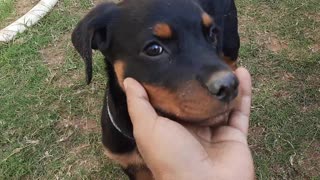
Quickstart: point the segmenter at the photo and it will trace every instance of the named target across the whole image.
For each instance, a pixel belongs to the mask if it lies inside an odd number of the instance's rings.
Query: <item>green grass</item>
[[[70,43],[70,32],[80,18],[91,6],[90,0],[62,0],[54,10],[38,24],[9,44],[0,44],[0,179],[51,179],[55,178],[76,179],[109,179],[124,178],[119,168],[109,162],[103,154],[100,136],[99,122],[101,106],[106,81],[101,55],[97,54],[95,58],[93,83],[89,86],[85,85],[84,65]],[[238,0],[238,6],[242,44],[240,53],[241,64],[249,69],[253,76],[254,94],[249,142],[254,155],[257,179],[320,179],[319,131],[320,127],[320,43],[320,23],[319,19],[320,3],[316,0],[286,0],[282,1],[268,0]],[[4,0],[0,0],[0,22],[6,19],[13,10],[13,4],[3,5]]]
[[[239,18],[243,21],[241,35],[246,40],[242,45],[241,54],[242,64],[249,68],[253,76],[254,88],[253,108],[251,122],[252,131],[250,138],[254,155],[258,179],[299,179],[320,178],[319,167],[320,153],[319,149],[320,109],[320,51],[312,52],[311,48],[319,46],[320,37],[317,33],[320,29],[320,21],[311,15],[320,12],[320,2],[315,0],[305,1],[282,1],[244,0],[238,2]],[[268,48],[268,42],[273,35],[279,41],[284,41],[276,53]]]
[[[1,22],[5,20],[8,16],[9,17],[14,10],[14,0],[0,0],[0,28],[2,23]]]
[[[49,56],[54,63],[57,54],[54,45],[60,43],[62,36],[66,37],[80,18],[80,14],[74,14],[74,9],[86,11],[88,7],[83,5],[91,2],[65,0],[60,2],[57,8],[38,25],[18,37],[16,41],[6,44],[1,44],[0,51],[0,88],[0,129],[1,133],[0,138],[0,179],[23,178],[33,179],[37,178],[52,179],[57,177],[62,178],[86,178],[95,177],[109,179],[121,176],[121,172],[118,167],[114,166],[105,158],[100,140],[99,126],[93,131],[87,129],[84,123],[89,122],[96,124],[99,118],[102,101],[96,101],[103,98],[103,91],[105,87],[105,82],[102,61],[95,66],[95,70],[101,74],[95,76],[95,84],[89,87],[85,83],[83,73],[83,64],[75,54],[69,42],[61,43],[62,54],[64,62],[54,67],[44,64],[44,54]],[[68,81],[75,74],[82,74],[74,79],[70,86],[64,82]],[[75,122],[66,128],[63,120]],[[43,49],[47,49],[47,53],[43,54]],[[59,86],[60,82],[67,85]],[[78,128],[75,124],[80,124]]]

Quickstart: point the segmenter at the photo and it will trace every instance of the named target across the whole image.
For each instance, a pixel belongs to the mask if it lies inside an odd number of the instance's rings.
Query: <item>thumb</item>
[[[241,131],[246,135],[247,135],[249,126],[249,120],[251,104],[252,89],[252,85],[250,73],[244,68],[240,67],[235,72],[240,82],[239,88],[240,92],[240,98],[235,107],[230,117],[229,121],[229,125]]]
[[[125,92],[127,97],[127,102],[129,114],[133,125],[134,131],[134,135],[136,139],[140,139],[145,137],[147,137],[142,134],[147,134],[149,133],[145,131],[151,130],[154,125],[154,123],[158,117],[157,113],[156,112],[151,105],[148,99],[148,96],[144,88],[135,80],[131,78],[126,78],[124,81]]]

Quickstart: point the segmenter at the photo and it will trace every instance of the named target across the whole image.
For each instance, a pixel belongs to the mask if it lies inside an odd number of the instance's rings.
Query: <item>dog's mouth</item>
[[[193,118],[181,118],[169,113],[167,113],[161,110],[157,109],[156,108],[157,113],[162,116],[168,118],[177,122],[190,124],[198,126],[205,126],[214,127],[224,125],[226,125],[228,121],[231,111],[230,109],[220,112],[210,117],[201,119]]]
[[[148,93],[150,102],[154,108],[155,108],[159,115],[163,116],[178,122],[191,124],[199,126],[218,126],[227,123],[229,115],[235,104],[237,98],[236,98],[229,102],[224,102],[218,99],[217,97],[210,94],[208,90],[199,85],[199,82],[191,81],[182,86],[176,91],[172,91],[166,88],[162,87],[145,84],[144,85]]]

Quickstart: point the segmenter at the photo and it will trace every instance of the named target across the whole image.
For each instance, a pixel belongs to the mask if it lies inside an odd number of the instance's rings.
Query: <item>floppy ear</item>
[[[234,0],[231,0],[229,8],[228,7],[226,13],[224,16],[224,22],[223,41],[223,50],[224,56],[229,58],[230,60],[235,61],[237,60],[240,46],[240,40],[238,30],[238,22],[237,11]]]
[[[74,30],[72,34],[72,42],[75,48],[84,60],[86,67],[86,80],[89,85],[92,79],[92,49],[106,50],[109,46],[110,39],[108,34],[110,34],[110,26],[114,18],[118,11],[118,6],[114,3],[105,3],[100,5],[99,5],[89,12],[78,24]]]
[[[199,0],[202,5],[205,11],[209,13],[212,17],[214,17],[216,23],[219,27],[220,28],[218,50],[226,57],[232,61],[236,61],[238,57],[238,54],[240,46],[240,41],[238,31],[238,24],[237,11],[234,0],[221,0],[223,1],[215,0],[217,1],[211,0]]]

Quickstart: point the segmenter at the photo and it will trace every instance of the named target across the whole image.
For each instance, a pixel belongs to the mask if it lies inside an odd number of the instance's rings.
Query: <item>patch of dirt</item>
[[[296,165],[298,169],[309,177],[319,177],[320,175],[320,153],[319,146],[320,148],[320,143],[319,141],[315,141],[307,148],[305,152],[300,158],[298,156],[297,160],[298,159],[296,163],[297,163]]]
[[[307,105],[304,105],[304,106],[300,108],[300,112],[305,113],[311,112],[315,111],[320,108],[320,104],[311,104]]]
[[[246,7],[246,11],[245,14],[239,15],[238,20],[239,18],[239,30],[241,37],[241,42],[244,43],[252,43],[252,41],[257,44],[264,47],[269,50],[275,53],[278,53],[283,50],[288,48],[288,42],[285,41],[280,39],[275,33],[261,30],[260,25],[266,25],[273,22],[278,20],[274,19],[270,19],[267,23],[266,22],[262,22],[249,12],[253,12],[257,11],[257,13],[262,15],[264,16],[269,13],[273,11],[270,7],[270,6],[263,4],[262,4],[258,7],[252,6]]]
[[[54,45],[41,50],[40,51],[41,54],[45,64],[51,69],[56,69],[64,63],[64,49],[61,47]]]
[[[82,144],[78,146],[71,149],[70,152],[71,153],[76,155],[81,153],[83,151],[90,147],[90,144]]]
[[[275,53],[277,53],[284,49],[288,48],[288,43],[283,40],[282,40],[273,32],[268,31],[268,29],[263,30],[259,27],[262,26],[268,26],[268,25],[273,23],[273,21],[278,21],[277,19],[273,18],[272,19],[273,15],[269,12],[273,12],[275,10],[272,10],[270,6],[264,3],[262,3],[257,6],[255,5],[250,5],[245,7],[243,14],[239,14],[238,19],[239,17],[239,29],[240,33],[246,35],[242,39],[245,43],[246,41],[249,36],[250,40],[257,44],[266,48]],[[260,16],[262,17],[268,15],[266,14],[270,14],[267,22],[260,21],[262,20],[258,18],[251,12],[256,12],[258,17]]]
[[[320,83],[320,77],[318,73],[314,74],[310,74],[306,77],[304,77],[304,83],[302,84],[306,84],[310,87],[309,88],[315,89],[319,92],[313,95],[307,94],[309,96],[307,101],[311,101],[308,103],[306,103],[302,104],[301,111],[301,112],[305,113],[306,112],[310,112],[315,111],[319,109],[320,109],[320,101],[318,101],[316,100],[320,98],[320,86],[319,81]]]
[[[55,174],[56,179],[63,179],[67,177],[69,177],[67,179],[73,178],[78,179],[80,178],[74,178],[77,177],[83,176],[81,176],[83,171],[88,172],[96,172],[100,170],[99,167],[102,167],[99,157],[91,154],[82,152],[88,150],[90,146],[86,144],[84,144],[75,148],[79,148],[77,153],[75,150],[74,152],[72,148],[70,153],[68,153],[64,160],[65,160],[66,164],[62,167]]]
[[[315,44],[311,46],[309,46],[309,50],[310,49],[312,53],[319,53],[320,51],[320,44]]]
[[[320,83],[319,85],[320,79],[319,73],[315,73],[317,74],[309,74],[306,78],[305,76],[305,81],[307,82],[311,82],[308,84],[311,85],[315,88],[320,88]]]
[[[66,49],[70,49],[73,48],[71,42],[71,32],[69,32],[53,42],[53,43],[41,50],[40,49],[40,54],[41,54],[45,64],[46,64],[51,71],[54,71],[59,68],[64,64],[66,56],[65,51],[66,53]],[[79,12],[79,7],[75,6],[74,10],[70,10],[73,12],[82,16],[87,13],[87,10],[80,10]],[[70,83],[64,81],[71,81],[78,77],[72,76],[71,80],[64,79],[58,82],[59,85],[63,84],[67,85],[63,87],[69,86]],[[92,0],[92,4],[96,5],[100,3],[105,2],[105,0]],[[118,3],[122,1],[120,0],[109,0]],[[26,7],[26,1],[22,1],[25,3],[21,3],[21,6],[25,5]],[[36,0],[35,3],[37,2]]]
[[[309,13],[311,14],[307,14],[307,16],[308,18],[313,20],[317,22],[320,22],[320,13]]]
[[[288,44],[283,42],[284,41],[280,41],[277,37],[273,36],[270,36],[267,41],[266,43],[266,47],[270,50],[274,52],[278,52],[282,50],[287,48],[288,46]]]
[[[262,33],[261,32],[257,32],[258,36],[257,35],[258,44],[263,46],[269,50],[275,53],[277,53],[283,50],[288,48],[288,43],[283,40],[281,40],[273,33],[266,32]]]
[[[97,158],[93,159],[91,158],[93,157],[88,158],[90,157],[83,159],[81,160],[79,160],[73,164],[77,164],[75,165],[82,167],[84,169],[94,169],[98,167],[99,167],[99,162]]]
[[[70,41],[71,43],[71,37],[70,39],[71,34],[69,32],[61,37],[56,41],[52,44],[51,44],[47,47],[41,50],[40,49],[40,54],[41,54],[45,64],[47,65],[49,69],[53,71],[60,67],[64,64],[66,55],[65,54],[66,49],[70,47],[71,46]]]
[[[266,129],[264,127],[256,126],[255,127],[251,127],[249,130],[249,134],[250,148],[253,151],[257,153],[258,152],[264,151],[264,147],[261,145],[260,141],[264,141],[263,140],[265,137],[266,133]]]
[[[238,17],[239,23],[239,31],[241,43],[247,44],[250,43],[250,38],[247,36],[249,36],[247,31],[248,25],[253,23],[254,19],[252,17],[246,16],[240,16]]]
[[[313,40],[314,42],[318,42],[315,44],[319,44],[320,40],[320,26],[315,26],[315,28],[313,29],[307,28],[306,27],[303,31],[304,36],[309,39]]]
[[[87,100],[85,104],[83,105],[88,108],[88,112],[93,115],[97,115],[97,119],[101,120],[100,119],[100,115],[102,110],[103,104],[103,100],[104,96],[100,97],[102,98],[97,98],[96,93],[94,93],[93,96],[87,98]],[[98,125],[100,129],[100,124],[98,124]]]
[[[69,88],[75,85],[75,83],[84,82],[85,82],[85,73],[83,69],[83,72],[77,71],[73,71],[72,73],[66,74],[61,75],[61,76],[54,80],[52,82],[55,87],[62,88]]]
[[[274,95],[276,98],[285,99],[289,99],[291,96],[290,92],[284,90],[280,90],[276,92],[275,91]]]
[[[290,81],[295,79],[294,75],[292,73],[284,72],[284,74],[283,74],[281,79],[284,81]]]
[[[62,170],[60,177],[65,177],[66,174],[69,179],[71,179],[75,177],[75,175],[80,177],[81,175],[81,171],[94,172],[98,172],[101,170],[98,168],[102,166],[97,156],[89,156],[89,155],[87,156],[77,157],[78,159],[66,167],[65,168],[63,172]],[[82,179],[80,178],[79,178],[77,179]],[[94,178],[92,179],[97,179],[95,178]],[[64,173],[65,175],[63,175]],[[89,179],[91,179],[90,177]]]
[[[282,179],[287,180],[291,178],[288,177],[288,173],[289,175],[290,173],[287,167],[282,166],[278,164],[273,164],[272,167],[270,167],[275,174],[275,175],[272,179],[272,180],[277,179]]]
[[[64,119],[59,121],[56,126],[56,127],[61,129],[65,128],[69,128],[78,129],[85,133],[98,132],[100,132],[100,128],[95,120],[90,120],[82,118],[76,118],[78,117],[71,118],[67,117],[69,118],[64,118]]]
[[[85,81],[84,70],[80,72],[81,71],[74,71],[62,74],[61,73],[61,69],[64,64],[65,64],[67,55],[67,51],[73,49],[73,47],[71,41],[71,32],[70,32],[60,37],[51,44],[40,51],[43,60],[45,65],[47,65],[47,66],[51,73],[51,78],[50,76],[47,80],[48,82],[53,84],[55,87],[64,88],[72,87],[73,86],[75,82],[84,81]],[[80,57],[78,61],[81,61]]]
[[[33,8],[39,1],[40,0],[19,0],[15,2],[15,8],[16,16],[19,17],[23,15]]]

